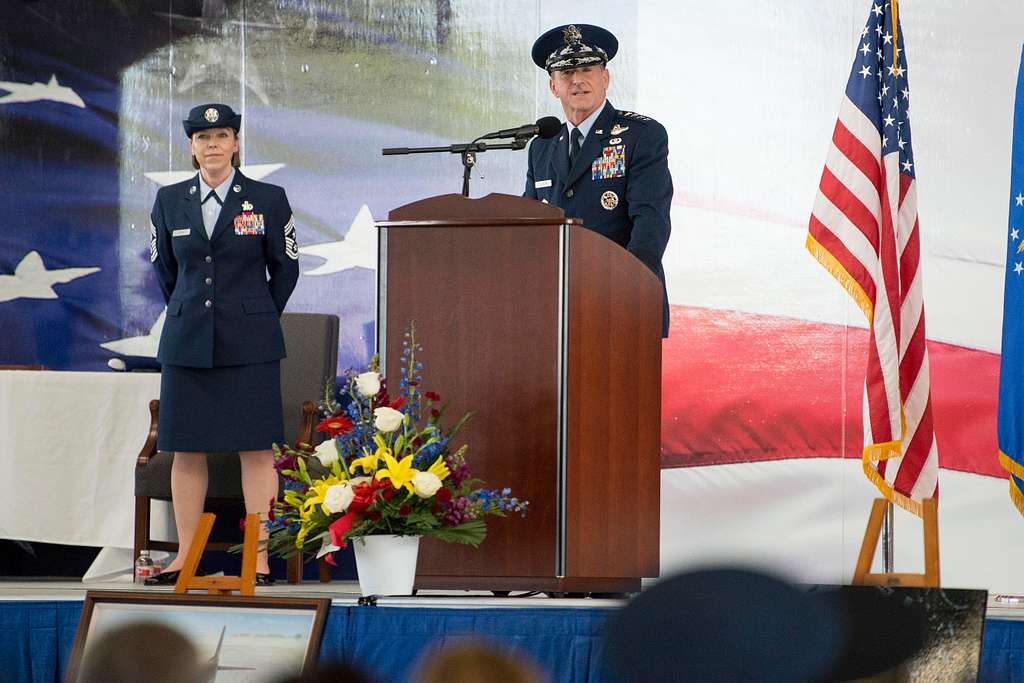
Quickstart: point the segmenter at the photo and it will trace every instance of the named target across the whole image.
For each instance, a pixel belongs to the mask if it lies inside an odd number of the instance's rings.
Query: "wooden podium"
[[[467,459],[472,473],[492,488],[512,487],[513,495],[531,501],[527,517],[488,518],[488,537],[478,549],[424,539],[421,543],[416,588],[593,592],[639,591],[641,578],[659,575],[661,353],[662,289],[656,277],[626,250],[549,205],[520,197],[494,194],[475,200],[452,194],[430,198],[393,209],[379,229],[378,344],[386,377],[398,378],[403,337],[408,321],[415,320],[425,370],[423,390],[435,390],[449,403],[448,425],[470,410],[476,413],[452,445],[469,444]]]

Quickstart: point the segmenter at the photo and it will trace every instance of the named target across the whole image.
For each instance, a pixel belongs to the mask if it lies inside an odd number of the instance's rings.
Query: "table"
[[[134,512],[134,462],[148,434],[150,400],[159,396],[159,373],[0,371],[0,495],[5,513],[0,516],[0,538],[73,545],[131,548],[133,544]],[[167,506],[154,505],[154,527],[163,535],[174,526]]]

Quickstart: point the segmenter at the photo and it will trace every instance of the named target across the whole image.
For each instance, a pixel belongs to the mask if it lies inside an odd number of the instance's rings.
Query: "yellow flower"
[[[386,468],[378,471],[375,476],[377,480],[390,479],[395,489],[405,487],[409,493],[414,493],[414,488],[412,482],[412,478],[418,471],[411,466],[413,455],[408,455],[399,461],[395,459],[388,450],[383,456]]]
[[[439,480],[443,480],[451,474],[444,460],[443,456],[438,456],[434,463],[428,468],[427,472],[431,473],[437,476]]]
[[[302,549],[309,531],[309,528],[305,526],[302,526],[297,534],[295,544],[297,548]]]
[[[385,448],[378,448],[375,454],[371,454],[364,449],[365,456],[352,461],[350,468],[354,470],[354,468],[359,467],[367,474],[374,474],[384,453],[390,454],[389,450]]]

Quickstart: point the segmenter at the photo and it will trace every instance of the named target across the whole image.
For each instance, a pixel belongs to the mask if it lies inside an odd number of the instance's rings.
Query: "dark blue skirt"
[[[208,368],[200,368],[166,365],[162,366],[158,434],[158,451],[230,452],[270,449],[274,443],[283,444],[284,437],[279,359],[267,363]]]

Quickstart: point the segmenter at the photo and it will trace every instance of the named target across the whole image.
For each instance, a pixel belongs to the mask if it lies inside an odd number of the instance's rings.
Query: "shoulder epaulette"
[[[646,122],[651,121],[651,118],[631,111],[618,111],[617,113],[619,117],[625,118],[637,121]]]

